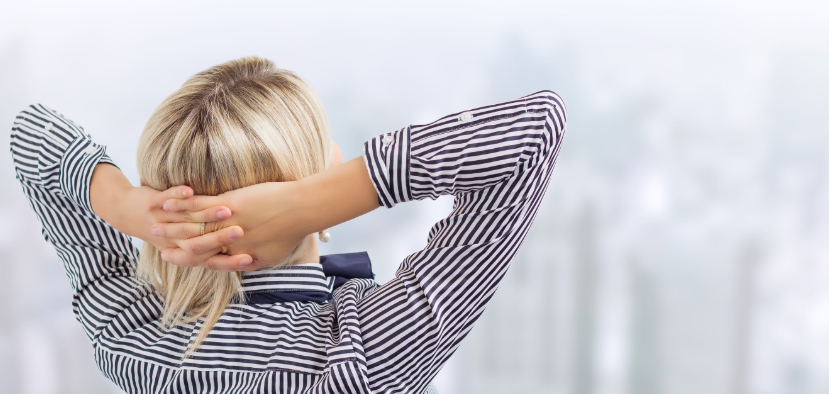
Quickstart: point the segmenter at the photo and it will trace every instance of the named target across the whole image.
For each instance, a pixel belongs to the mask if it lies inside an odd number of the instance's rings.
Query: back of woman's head
[[[189,185],[197,195],[214,195],[259,183],[297,180],[324,170],[327,166],[330,141],[328,126],[322,107],[310,87],[301,79],[289,71],[277,69],[271,61],[254,57],[247,57],[212,67],[188,79],[181,88],[168,97],[154,112],[141,135],[138,151],[138,169],[142,184],[160,190],[179,185]],[[145,242],[140,257],[138,274],[149,281],[164,298],[165,309],[161,322],[167,328],[204,317],[205,322],[190,347],[191,352],[199,346],[227,306],[242,296],[240,273],[212,271],[199,267],[181,267],[162,261],[159,250]],[[281,264],[294,263],[290,254]]]

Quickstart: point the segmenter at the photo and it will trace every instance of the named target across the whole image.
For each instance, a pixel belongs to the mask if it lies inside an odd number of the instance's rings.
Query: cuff
[[[400,130],[375,137],[365,142],[363,152],[363,158],[371,180],[378,195],[378,199],[381,205],[390,208],[399,203],[406,202],[412,200],[409,172],[411,163],[410,154],[411,143],[410,136],[410,127],[406,127]]]

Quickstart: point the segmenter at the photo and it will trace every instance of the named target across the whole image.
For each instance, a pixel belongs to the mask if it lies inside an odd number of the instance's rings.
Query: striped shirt
[[[89,194],[91,173],[98,163],[112,163],[103,146],[93,142],[81,127],[44,105],[32,105],[19,114],[12,129],[11,148],[17,177],[43,227],[44,238],[53,245],[64,265],[73,293],[73,311],[93,345],[95,359],[101,371],[128,393],[423,393],[483,312],[531,226],[550,179],[565,127],[565,108],[558,94],[542,91],[520,99],[452,114],[425,125],[412,125],[366,141],[362,155],[381,204],[389,208],[407,201],[453,194],[455,203],[449,216],[432,226],[425,249],[405,257],[392,280],[380,287],[372,279],[354,278],[334,289],[330,301],[231,304],[194,355],[182,361],[189,342],[194,339],[202,323],[180,325],[165,332],[157,323],[163,309],[162,297],[147,283],[134,278],[138,252],[129,237],[115,230],[92,211]],[[244,273],[243,285],[246,291],[331,291],[331,278],[326,278],[317,262],[285,269]]]

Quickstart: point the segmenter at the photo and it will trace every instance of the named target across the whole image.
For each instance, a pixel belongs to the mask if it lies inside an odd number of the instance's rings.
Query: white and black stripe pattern
[[[381,202],[389,207],[401,202],[450,194],[456,196],[452,214],[432,227],[426,249],[406,257],[398,270],[395,278],[364,299],[360,304],[362,336],[371,388],[377,392],[412,392],[424,388],[451,355],[485,308],[530,227],[547,186],[561,144],[566,118],[564,106],[559,96],[552,92],[543,91],[517,100],[450,115],[429,124],[404,128],[388,138],[377,138],[365,144],[364,157]],[[400,186],[393,181],[408,181],[408,185]],[[400,143],[408,147],[401,151]]]
[[[89,180],[96,164],[110,161],[103,146],[94,144],[79,126],[44,106],[34,105],[19,113],[12,132],[11,148],[17,175],[42,225],[45,239],[54,245],[68,275],[74,293],[73,310],[93,344],[95,358],[102,372],[129,393],[435,393],[429,383],[471,328],[492,296],[531,224],[548,183],[560,145],[566,118],[563,103],[555,93],[544,91],[513,101],[448,116],[430,124],[413,126],[367,141],[363,156],[382,205],[389,207],[402,202],[448,194],[456,195],[452,214],[432,227],[426,249],[406,257],[393,280],[379,288],[371,279],[352,279],[334,290],[331,303],[285,302],[261,305],[231,304],[194,356],[181,361],[188,344],[198,333],[200,322],[163,331],[156,324],[163,308],[161,298],[148,285],[133,278],[138,252],[128,238],[93,214],[89,201]],[[333,279],[322,276],[318,264],[309,264],[278,272],[245,274],[242,284],[246,291],[295,291],[331,289]]]

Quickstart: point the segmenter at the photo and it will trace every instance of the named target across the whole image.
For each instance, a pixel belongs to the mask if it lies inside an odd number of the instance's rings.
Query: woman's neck
[[[308,263],[319,263],[318,237],[316,233],[308,235],[300,248],[294,255],[289,265],[303,264]]]

